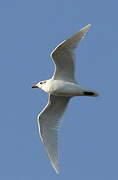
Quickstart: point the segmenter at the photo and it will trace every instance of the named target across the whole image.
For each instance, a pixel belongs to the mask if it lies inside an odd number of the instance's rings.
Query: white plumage
[[[58,154],[57,134],[60,122],[60,121],[65,110],[71,97],[76,96],[98,96],[98,93],[94,91],[88,90],[84,88],[81,88],[79,84],[76,82],[75,77],[75,57],[74,50],[78,45],[81,39],[83,39],[85,35],[91,26],[90,24],[81,29],[78,33],[77,33],[68,39],[59,44],[53,51],[51,54],[51,57],[54,63],[55,67],[54,75],[53,75],[51,79],[39,82],[32,88],[40,88],[48,93],[49,95],[48,103],[42,111],[38,116],[38,122],[39,130],[42,141],[43,142],[49,158],[52,165],[56,172],[59,173]]]

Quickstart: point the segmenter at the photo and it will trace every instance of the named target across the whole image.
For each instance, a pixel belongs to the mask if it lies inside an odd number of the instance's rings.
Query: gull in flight
[[[59,125],[62,118],[62,116],[68,104],[70,99],[75,96],[90,96],[95,97],[99,94],[95,91],[90,90],[83,88],[80,87],[80,86],[75,79],[75,56],[74,51],[76,47],[77,47],[88,31],[92,24],[88,24],[88,25],[81,29],[81,30],[71,37],[69,39],[65,40],[61,43],[52,51],[51,56],[52,59],[55,67],[55,70],[53,75],[51,79],[42,81],[37,83],[36,85],[32,86],[32,88],[39,88],[48,93],[49,94],[48,103],[38,116],[37,120],[38,122],[39,131],[41,139],[44,145],[51,163],[57,174],[58,172],[59,174],[58,154],[58,150],[57,137]]]

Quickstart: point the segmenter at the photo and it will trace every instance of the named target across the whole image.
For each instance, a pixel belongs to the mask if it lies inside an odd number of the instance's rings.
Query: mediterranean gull
[[[70,99],[75,96],[90,96],[94,97],[98,96],[98,93],[94,91],[88,90],[84,88],[81,88],[79,84],[76,82],[75,77],[75,56],[74,52],[75,48],[79,45],[80,42],[84,37],[91,26],[91,24],[88,24],[88,25],[81,29],[81,30],[71,37],[69,39],[65,40],[61,43],[52,51],[51,56],[52,59],[55,67],[55,70],[53,75],[51,79],[42,81],[37,83],[34,87],[33,85],[32,88],[39,88],[48,93],[49,95],[48,102],[47,104],[40,114],[39,114],[37,119],[38,123],[40,136],[42,141],[44,145],[51,163],[57,174],[58,172],[59,174],[58,156],[57,139],[58,130],[60,121],[65,110],[68,104]]]

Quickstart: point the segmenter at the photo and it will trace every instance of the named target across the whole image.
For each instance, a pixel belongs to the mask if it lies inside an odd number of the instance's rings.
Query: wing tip
[[[53,166],[54,169],[57,174],[60,174],[60,169],[58,165],[57,166]]]
[[[49,156],[50,161],[53,168],[58,175],[60,172],[60,170],[58,160],[57,161],[53,161],[52,158],[51,160]],[[49,154],[48,153],[48,155],[49,155]]]
[[[86,32],[90,29],[92,25],[91,24],[87,24],[89,25],[84,26],[80,31]]]
[[[60,169],[59,168],[55,168],[55,172],[59,175],[60,173]]]

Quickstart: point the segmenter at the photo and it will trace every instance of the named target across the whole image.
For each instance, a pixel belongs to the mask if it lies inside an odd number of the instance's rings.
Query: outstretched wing
[[[38,119],[38,124],[41,138],[44,144],[50,160],[53,167],[57,173],[59,173],[58,158],[57,140],[57,132],[59,125],[60,119],[62,116],[68,103],[70,98],[66,97],[57,96],[49,95],[49,98],[48,103],[45,107],[43,111],[39,114]]]
[[[83,28],[77,33],[68,39],[59,44],[56,48],[52,51],[51,56],[55,65],[55,69],[53,77],[54,79],[67,80],[65,81],[75,82],[75,76],[74,78],[75,70],[75,64],[74,50],[77,46],[82,38],[84,38],[85,35],[91,26],[89,23],[88,25]]]

